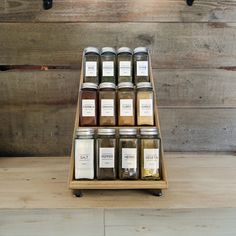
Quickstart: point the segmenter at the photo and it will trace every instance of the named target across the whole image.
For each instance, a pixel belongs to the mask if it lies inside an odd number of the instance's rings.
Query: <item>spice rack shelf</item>
[[[161,180],[76,180],[74,177],[75,164],[74,159],[74,147],[75,149],[74,142],[77,128],[80,128],[79,122],[80,106],[79,97],[78,93],[78,98],[74,130],[73,135],[73,139],[71,152],[69,172],[69,179],[68,184],[70,189],[74,191],[74,194],[78,197],[82,197],[82,190],[93,189],[136,189],[141,189],[152,190],[153,194],[157,196],[162,196],[162,190],[168,188],[167,172],[165,164],[164,154],[162,141],[160,144],[160,166]],[[154,92],[154,111],[155,127],[159,128],[160,134],[161,141],[162,139],[159,118],[157,104],[157,98],[155,89],[151,63],[151,59],[149,59],[150,73],[150,82],[152,83]],[[80,80],[79,93],[81,90],[81,86],[83,82],[83,67],[82,66]],[[138,128],[149,127],[147,126],[131,126]],[[112,128],[120,128],[124,126],[112,126]],[[102,126],[93,127],[94,128],[101,128]],[[82,64],[83,66],[83,60],[82,58]],[[103,126],[104,127],[108,128],[107,126]],[[126,128],[129,126],[125,126]]]

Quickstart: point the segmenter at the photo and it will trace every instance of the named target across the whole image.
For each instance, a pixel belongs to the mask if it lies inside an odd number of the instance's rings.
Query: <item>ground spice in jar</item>
[[[115,126],[116,124],[116,87],[114,83],[104,82],[105,83],[101,83],[99,87],[99,122],[100,126]]]
[[[132,83],[128,82],[123,82],[125,83],[120,83],[118,86],[118,93],[117,97],[118,103],[118,125],[121,126],[131,126],[135,125],[135,93],[134,86]]]
[[[154,125],[154,95],[151,83],[149,82],[142,82],[137,84],[137,125]]]
[[[84,49],[84,56],[83,75],[83,81],[97,84],[99,83],[99,62],[100,58],[99,51],[97,48],[93,47],[88,47]]]
[[[116,83],[116,52],[114,48],[110,47],[105,47],[101,49],[101,83],[106,82]]]
[[[126,47],[122,47],[117,50],[118,76],[118,83],[127,82],[133,82],[133,78],[132,73],[133,69],[132,62],[132,51],[130,48]]]
[[[80,126],[97,126],[97,113],[98,115],[97,108],[97,90],[98,86],[96,84],[92,83],[83,83],[81,89],[82,89],[80,93]]]
[[[129,180],[134,179],[138,179],[139,177],[139,158],[138,154],[139,154],[137,134],[137,129],[133,128],[129,128],[125,129],[120,129],[119,132],[119,178],[121,179],[125,179]]]
[[[116,133],[115,129],[107,128],[100,128],[99,130],[98,128],[97,147],[97,179],[104,180],[109,180],[116,179],[117,171],[117,150]]]
[[[76,133],[75,146],[74,156],[75,164],[75,179],[94,179],[94,175],[95,151],[94,130],[95,129],[87,128],[79,128]]]
[[[157,128],[141,128],[140,130],[141,138],[140,142],[141,148],[141,160],[140,158],[141,164],[141,179],[148,180],[159,180],[161,175],[160,174],[160,140]]]
[[[150,81],[149,74],[150,74],[149,70],[149,58],[148,49],[144,47],[139,47],[134,49],[134,54],[133,58],[134,62],[134,78],[136,86],[139,82],[148,82]]]

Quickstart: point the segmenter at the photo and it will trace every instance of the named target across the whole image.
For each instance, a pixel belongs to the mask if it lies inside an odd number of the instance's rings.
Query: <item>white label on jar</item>
[[[92,139],[83,139],[85,140],[80,139],[76,139],[75,142],[75,178],[77,179],[81,179],[85,178],[92,179],[94,178],[94,140]]]
[[[120,61],[119,70],[119,75],[122,76],[131,76],[131,62],[129,61]]]
[[[103,68],[102,72],[103,76],[107,76],[110,77],[114,76],[114,62],[112,61],[104,61],[103,64]]]
[[[100,151],[99,156],[99,161],[100,165],[98,166],[101,168],[114,168],[115,166],[114,149],[115,148],[100,148],[99,151]]]
[[[95,115],[95,100],[93,99],[83,99],[82,102],[82,116],[85,117],[94,117]]]
[[[140,99],[140,116],[153,116],[153,99]]]
[[[102,99],[101,102],[101,116],[107,116],[109,117],[114,116],[114,99]]]
[[[133,116],[133,99],[120,99],[120,116]]]
[[[95,61],[89,61],[85,63],[86,65],[85,72],[85,76],[92,77],[96,77],[97,75],[97,62]]]
[[[144,169],[159,169],[159,149],[144,149]]]
[[[148,61],[137,61],[137,76],[148,76]]]
[[[132,168],[136,169],[137,167],[137,149],[135,148],[122,148],[122,168]]]

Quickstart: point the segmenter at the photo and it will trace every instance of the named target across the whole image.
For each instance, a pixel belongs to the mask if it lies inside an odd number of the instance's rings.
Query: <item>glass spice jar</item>
[[[110,47],[103,47],[101,50],[101,81],[100,81],[101,83],[106,82],[116,83],[116,52],[114,48]]]
[[[133,82],[132,71],[133,71],[132,66],[132,51],[130,48],[126,47],[122,47],[117,50],[118,69],[118,83],[127,82]]]
[[[80,126],[97,126],[97,102],[97,90],[98,86],[96,84],[92,83],[83,83],[81,88],[80,97]]]
[[[97,139],[97,179],[104,180],[109,180],[116,179],[117,171],[117,147],[116,134],[116,130],[113,128],[100,128],[99,130],[98,128]]]
[[[139,47],[134,49],[134,57],[133,55],[134,61],[134,78],[136,86],[139,82],[148,82],[150,81],[149,74],[149,58],[148,49],[144,47]]]
[[[154,95],[151,83],[149,82],[142,82],[137,84],[137,125],[150,125],[150,126],[154,125]]]
[[[75,147],[74,153],[75,169],[75,179],[94,179],[94,174],[95,150],[94,133],[94,129],[90,128],[80,128],[76,130]]]
[[[131,126],[135,125],[135,93],[134,86],[132,83],[128,82],[123,82],[118,85],[118,93],[117,97],[118,103],[118,125],[121,126]]]
[[[141,160],[140,158],[141,164],[141,179],[148,180],[159,180],[160,178],[160,142],[159,133],[157,128],[141,128],[140,131],[140,135],[141,135],[140,139],[141,151]]]
[[[137,134],[137,129],[133,128],[127,128],[123,129],[120,129],[119,132],[119,178],[123,180],[125,179],[129,180],[134,179],[138,179],[139,177],[139,159],[138,154],[139,154]]]
[[[94,47],[88,47],[84,49],[84,53],[83,78],[84,78],[83,81],[97,84],[99,83],[99,59],[100,61],[99,49],[98,49]]]
[[[99,87],[99,112],[100,110],[99,118],[99,122],[100,126],[115,126],[116,124],[116,86],[114,83],[104,82],[105,83],[101,83]]]

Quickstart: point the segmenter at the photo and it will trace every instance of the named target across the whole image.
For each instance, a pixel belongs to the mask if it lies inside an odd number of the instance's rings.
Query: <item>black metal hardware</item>
[[[194,1],[195,0],[186,0],[188,6],[192,6]]]
[[[43,6],[45,10],[47,10],[51,9],[53,4],[53,0],[43,0]]]

